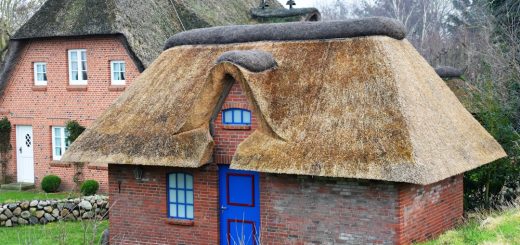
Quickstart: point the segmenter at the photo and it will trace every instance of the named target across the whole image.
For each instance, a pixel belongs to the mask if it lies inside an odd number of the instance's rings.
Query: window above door
[[[236,108],[229,108],[231,109],[226,109],[222,111],[222,123],[225,125],[248,126],[252,125],[251,124],[251,113],[249,110]]]

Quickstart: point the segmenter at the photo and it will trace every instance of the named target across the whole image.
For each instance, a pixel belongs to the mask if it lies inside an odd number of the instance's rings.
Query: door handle
[[[22,147],[20,147],[19,149],[20,155],[22,152]]]
[[[227,210],[227,207],[222,205],[221,208],[221,210]]]

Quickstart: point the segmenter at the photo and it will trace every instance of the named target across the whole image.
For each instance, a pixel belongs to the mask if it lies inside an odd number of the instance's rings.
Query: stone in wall
[[[99,220],[108,219],[108,214],[109,206],[108,197],[99,195],[59,200],[40,200],[24,201],[12,203],[8,203],[0,205],[0,227],[10,227],[19,225],[36,224],[44,224],[61,220],[68,221],[91,219],[95,219]]]

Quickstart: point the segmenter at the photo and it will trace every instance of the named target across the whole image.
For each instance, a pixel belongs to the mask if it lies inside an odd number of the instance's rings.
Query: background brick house
[[[12,37],[6,64],[0,76],[0,114],[9,118],[13,126],[11,143],[13,147],[12,155],[6,166],[6,173],[10,181],[34,183],[38,186],[40,179],[49,174],[56,174],[62,178],[62,189],[68,190],[73,187],[73,177],[77,172],[81,172],[81,179],[96,179],[101,183],[101,192],[107,192],[107,164],[80,165],[61,162],[61,156],[68,146],[65,137],[64,127],[67,121],[76,120],[82,125],[88,127],[133,81],[161,52],[164,41],[173,34],[186,29],[228,24],[253,22],[248,10],[257,7],[258,0],[240,0],[210,1],[201,5],[188,1],[175,1],[165,0],[141,1],[97,0],[93,1],[67,0],[48,0],[34,16]],[[273,2],[273,8],[282,6]],[[218,11],[223,5],[226,10]]]
[[[68,161],[109,163],[110,213],[110,243],[190,244],[254,244],[257,238],[264,244],[407,244],[434,237],[458,223],[463,213],[462,173],[505,156],[505,152],[460,103],[444,82],[405,38],[405,28],[397,21],[384,18],[370,18],[359,20],[298,24],[216,27],[178,33],[167,41],[166,49],[148,70],[136,79],[133,85],[74,142],[64,156]]]

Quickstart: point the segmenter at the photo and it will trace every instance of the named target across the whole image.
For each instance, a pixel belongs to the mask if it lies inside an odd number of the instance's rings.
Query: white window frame
[[[45,62],[34,62],[33,68],[34,70],[34,84],[37,86],[46,86],[48,80],[39,80],[38,78],[38,74],[45,74],[45,78],[47,75],[47,63]],[[44,70],[43,73],[38,72],[38,66],[39,66],[42,65],[44,66]]]
[[[68,148],[69,144],[66,139],[68,135],[66,128],[63,126],[54,126],[51,128],[52,132],[52,152],[53,160],[56,161],[60,161],[62,156]],[[56,150],[57,146],[55,130],[59,128],[61,137],[60,136],[60,141],[61,155],[56,155]]]
[[[125,85],[126,83],[126,65],[125,61],[119,60],[113,60],[115,61],[111,61],[110,64],[111,70],[110,68],[111,76],[111,85]],[[115,80],[114,72],[122,72],[124,75],[125,79],[121,80]],[[114,70],[115,64],[122,64],[123,66],[123,70],[121,71],[116,71]]]
[[[72,49],[68,51],[69,69],[69,84],[72,85],[87,85],[88,83],[88,77],[87,60],[87,56],[86,49]],[[71,58],[72,53],[76,53],[76,57],[77,57],[75,61],[77,62],[78,66],[77,70],[78,74],[78,80],[74,80],[72,76],[72,64],[73,60]],[[85,67],[82,66],[82,62],[81,53],[85,51]],[[82,73],[84,70],[87,74],[87,80],[83,79]]]

